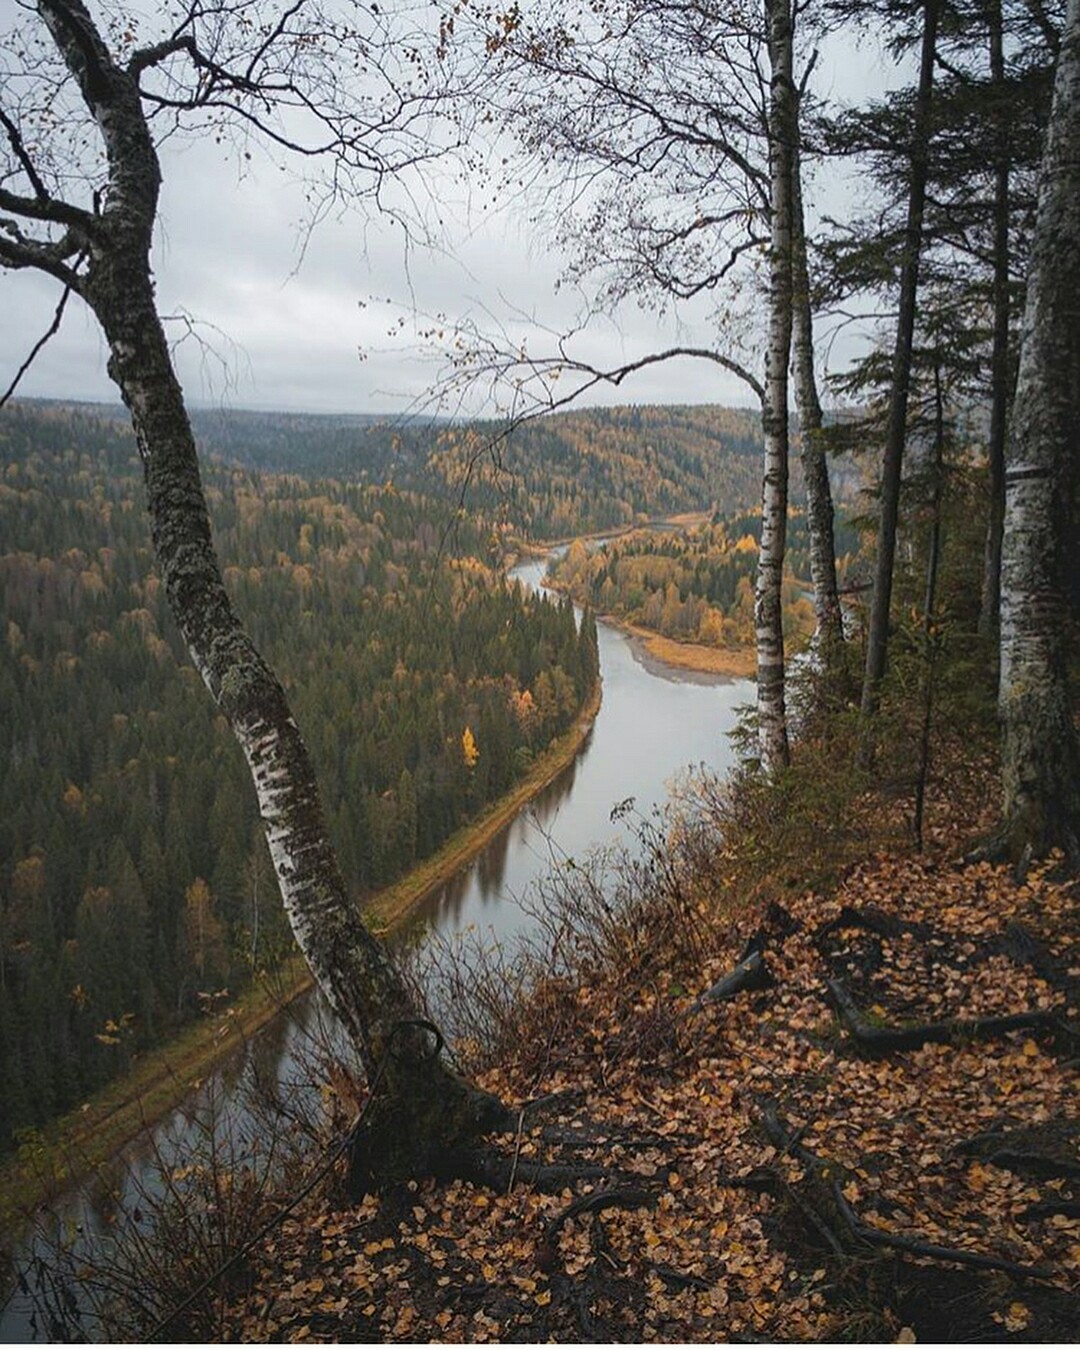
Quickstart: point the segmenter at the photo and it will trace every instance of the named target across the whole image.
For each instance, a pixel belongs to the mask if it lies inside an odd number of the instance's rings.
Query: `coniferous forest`
[[[296,949],[344,1052],[321,1046],[311,1107],[257,1092],[229,1143],[205,1120],[131,1185],[106,1174],[105,1236],[56,1216],[49,1262],[28,1244],[14,1279],[51,1339],[604,1343],[1068,1341],[1080,1315],[1080,0],[516,0],[502,8],[451,0],[181,0],[160,9],[109,0],[34,0],[0,12],[0,268],[18,327],[0,392],[0,1103],[0,1215],[47,1190],[49,1167],[120,1111],[90,1093]],[[591,725],[591,742],[546,803],[601,809],[623,844],[546,846],[513,950],[472,930],[401,953],[363,919],[363,903],[503,796],[512,811]],[[264,402],[315,408],[408,408],[395,418],[194,411],[183,388],[231,325],[251,344]],[[507,581],[507,564],[541,540],[567,543],[548,599]],[[637,810],[630,752],[680,778],[666,808]],[[624,722],[590,721],[608,669],[611,698],[648,676],[663,693],[627,701]],[[499,893],[523,812],[478,863]],[[715,768],[667,766],[657,732],[695,753],[724,744]],[[716,673],[739,668],[725,646],[753,652],[753,705]],[[107,390],[123,409],[12,398]],[[659,669],[675,638],[696,642],[694,676]],[[575,797],[602,744],[614,778]],[[599,610],[651,631],[624,639],[596,626]]]
[[[234,992],[291,948],[243,760],[182,651],[152,560],[137,453],[129,431],[85,413],[25,406],[7,410],[0,421],[0,581],[5,627],[0,666],[4,759],[0,785],[0,1040],[5,1084],[0,1119],[5,1148],[22,1126],[45,1123],[230,990]],[[207,484],[227,585],[285,682],[308,737],[349,888],[359,899],[395,879],[511,785],[546,745],[569,726],[597,679],[595,625],[586,617],[579,632],[570,606],[502,583],[502,539],[480,512],[466,514],[410,490],[216,465]]]

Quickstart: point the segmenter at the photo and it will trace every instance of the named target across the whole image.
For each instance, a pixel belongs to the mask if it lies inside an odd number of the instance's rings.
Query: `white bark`
[[[792,22],[789,0],[766,0],[771,77],[769,127],[771,230],[769,261],[769,318],[763,405],[764,457],[761,541],[755,593],[755,618],[758,692],[757,699],[761,760],[769,774],[785,766],[790,760],[786,721],[784,649],[782,619],[782,583],[787,519],[789,418],[788,413],[788,372],[792,333],[792,176],[795,122],[795,92],[793,82]]]
[[[1008,850],[1015,858],[1029,848],[1040,854],[1058,845],[1080,860],[1080,754],[1067,685],[1068,579],[1080,562],[1074,507],[1076,477],[1080,464],[1080,0],[1070,0],[1058,61],[1050,121],[1045,144],[1022,334],[1019,374],[1005,467],[1006,499],[1002,558],[1000,709],[1003,727],[1003,777],[1005,828]]]

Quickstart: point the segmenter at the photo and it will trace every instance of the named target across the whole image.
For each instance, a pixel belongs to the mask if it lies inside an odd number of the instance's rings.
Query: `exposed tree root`
[[[814,1197],[812,1201],[801,1200],[800,1208],[811,1213],[818,1232],[828,1230],[830,1243],[839,1254],[855,1255],[859,1245],[888,1249],[927,1259],[1007,1274],[1018,1279],[1053,1280],[1059,1273],[1049,1268],[1026,1265],[958,1248],[945,1247],[901,1234],[889,1233],[863,1223],[843,1192],[843,1169],[818,1157],[798,1142],[798,1133],[790,1131],[773,1102],[762,1105],[761,1121],[767,1137],[782,1152],[798,1160],[805,1167]],[[841,1223],[835,1226],[828,1221],[834,1214]],[[822,1204],[826,1194],[831,1204]]]
[[[955,1019],[906,1027],[876,1025],[868,1019],[839,980],[827,977],[825,983],[841,1021],[860,1048],[871,1054],[881,1054],[918,1049],[927,1044],[992,1038],[1014,1030],[1053,1028],[1059,1023],[1058,1013],[1038,1010],[1003,1016],[967,1019]]]
[[[754,948],[734,968],[695,1000],[688,1012],[693,1014],[705,1006],[722,1002],[746,990],[758,990],[766,988],[773,983],[773,978],[766,964],[762,950]]]
[[[915,1256],[962,1265],[972,1268],[1003,1273],[1018,1279],[1054,1280],[1059,1272],[1049,1268],[1030,1266],[957,1248],[944,1247],[900,1234],[887,1233],[862,1222],[844,1195],[838,1181],[833,1182],[834,1201],[853,1237],[870,1245],[908,1253]]]
[[[1080,1134],[1080,1124],[1072,1121],[1052,1121],[1035,1127],[988,1132],[977,1135],[959,1145],[956,1151],[963,1156],[973,1157],[1016,1173],[1047,1179],[1062,1178],[1080,1178],[1080,1159],[1076,1155],[1076,1144]]]
[[[601,1167],[589,1164],[538,1163],[530,1159],[515,1159],[486,1150],[476,1150],[451,1157],[441,1173],[443,1179],[455,1177],[488,1187],[497,1192],[504,1193],[515,1183],[529,1184],[544,1192],[557,1193],[582,1180],[601,1180],[609,1177],[609,1171]]]
[[[538,1262],[543,1270],[550,1271],[556,1269],[558,1262],[558,1236],[565,1223],[582,1214],[598,1214],[607,1209],[627,1209],[654,1208],[658,1199],[654,1193],[638,1187],[619,1187],[590,1193],[574,1200],[549,1221],[537,1249]]]

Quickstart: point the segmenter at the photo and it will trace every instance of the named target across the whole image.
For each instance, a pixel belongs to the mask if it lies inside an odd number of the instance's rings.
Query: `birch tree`
[[[480,34],[492,71],[491,116],[519,138],[528,168],[543,184],[547,198],[537,214],[571,258],[565,279],[588,292],[588,315],[614,311],[628,300],[661,314],[679,313],[682,305],[715,296],[715,343],[659,349],[638,360],[603,366],[575,357],[575,334],[556,335],[551,356],[522,351],[520,344],[471,332],[453,334],[451,390],[485,379],[509,385],[516,417],[565,406],[603,384],[620,385],[655,362],[691,357],[720,366],[741,380],[761,406],[764,442],[761,549],[755,594],[760,758],[770,772],[788,762],[780,592],[786,539],[796,151],[799,98],[794,82],[795,6],[776,0],[751,5],[633,0],[599,9],[572,1],[543,0],[533,11],[513,6],[494,31]],[[816,486],[828,495],[827,469],[822,457]],[[826,510],[813,513],[813,524],[832,517],[831,498]],[[801,325],[803,352],[812,344],[812,329]],[[831,537],[818,551],[832,551]]]
[[[0,109],[8,150],[0,187],[0,264],[6,269],[36,269],[56,279],[64,293],[79,297],[99,322],[108,350],[108,371],[129,410],[144,470],[154,549],[169,603],[194,664],[247,758],[285,909],[300,948],[371,1080],[381,1079],[381,1138],[369,1161],[387,1175],[415,1172],[501,1116],[497,1103],[457,1079],[440,1061],[382,944],[368,932],[346,887],[329,838],[310,757],[279,681],[256,650],[225,592],[215,552],[192,430],[155,301],[151,258],[162,176],[159,142],[181,129],[239,127],[286,153],[331,161],[330,192],[370,193],[381,176],[431,153],[419,130],[423,100],[392,70],[388,32],[358,35],[333,12],[316,4],[198,3],[166,15],[161,37],[139,44],[135,17],[115,29],[112,44],[83,0],[37,0],[8,43]],[[359,96],[353,82],[360,71],[368,77]]]
[[[1074,867],[1080,866],[1080,753],[1067,675],[1070,581],[1080,564],[1080,521],[1076,519],[1077,476],[1080,471],[1080,0],[1070,0],[1059,52],[1050,119],[1044,151],[1021,340],[1019,374],[1005,461],[1005,506],[1002,559],[999,704],[1003,730],[1004,852],[1014,860],[1063,848]]]
[[[755,615],[759,730],[763,763],[771,772],[786,765],[790,759],[785,702],[785,670],[781,594],[786,539],[789,465],[788,373],[793,325],[793,177],[797,146],[796,92],[793,80],[793,36],[790,0],[767,0],[766,11],[770,75],[768,155],[770,179],[770,224],[768,338],[762,412],[764,455],[761,538],[755,594]]]
[[[814,337],[800,153],[798,146],[793,157],[792,176],[793,233],[792,238],[792,361],[801,441],[800,455],[807,500],[810,547],[811,584],[816,623],[815,644],[824,661],[826,671],[844,635],[836,568],[833,501],[825,445],[824,418],[816,377]]]

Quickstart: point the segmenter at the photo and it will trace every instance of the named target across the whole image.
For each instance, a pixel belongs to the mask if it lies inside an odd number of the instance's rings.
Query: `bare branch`
[[[50,326],[38,340],[27,357],[19,368],[6,390],[0,397],[0,409],[6,404],[14,393],[22,379],[46,344],[59,330],[67,303],[73,289],[69,283],[65,287],[58,303]]]
[[[79,231],[87,240],[100,232],[102,222],[92,214],[48,195],[30,198],[0,188],[0,208],[27,219],[46,223],[66,226],[70,230]],[[76,251],[77,246],[70,251]]]
[[[14,270],[37,269],[54,276],[65,285],[76,291],[80,291],[80,281],[77,271],[66,265],[65,259],[78,252],[78,245],[68,237],[53,245],[39,244],[25,238],[15,222],[0,217],[0,266]]]
[[[12,149],[33,189],[36,197],[42,201],[49,200],[49,194],[44,185],[26,148],[20,132],[17,126],[4,110],[0,107],[0,120],[7,132]]]

